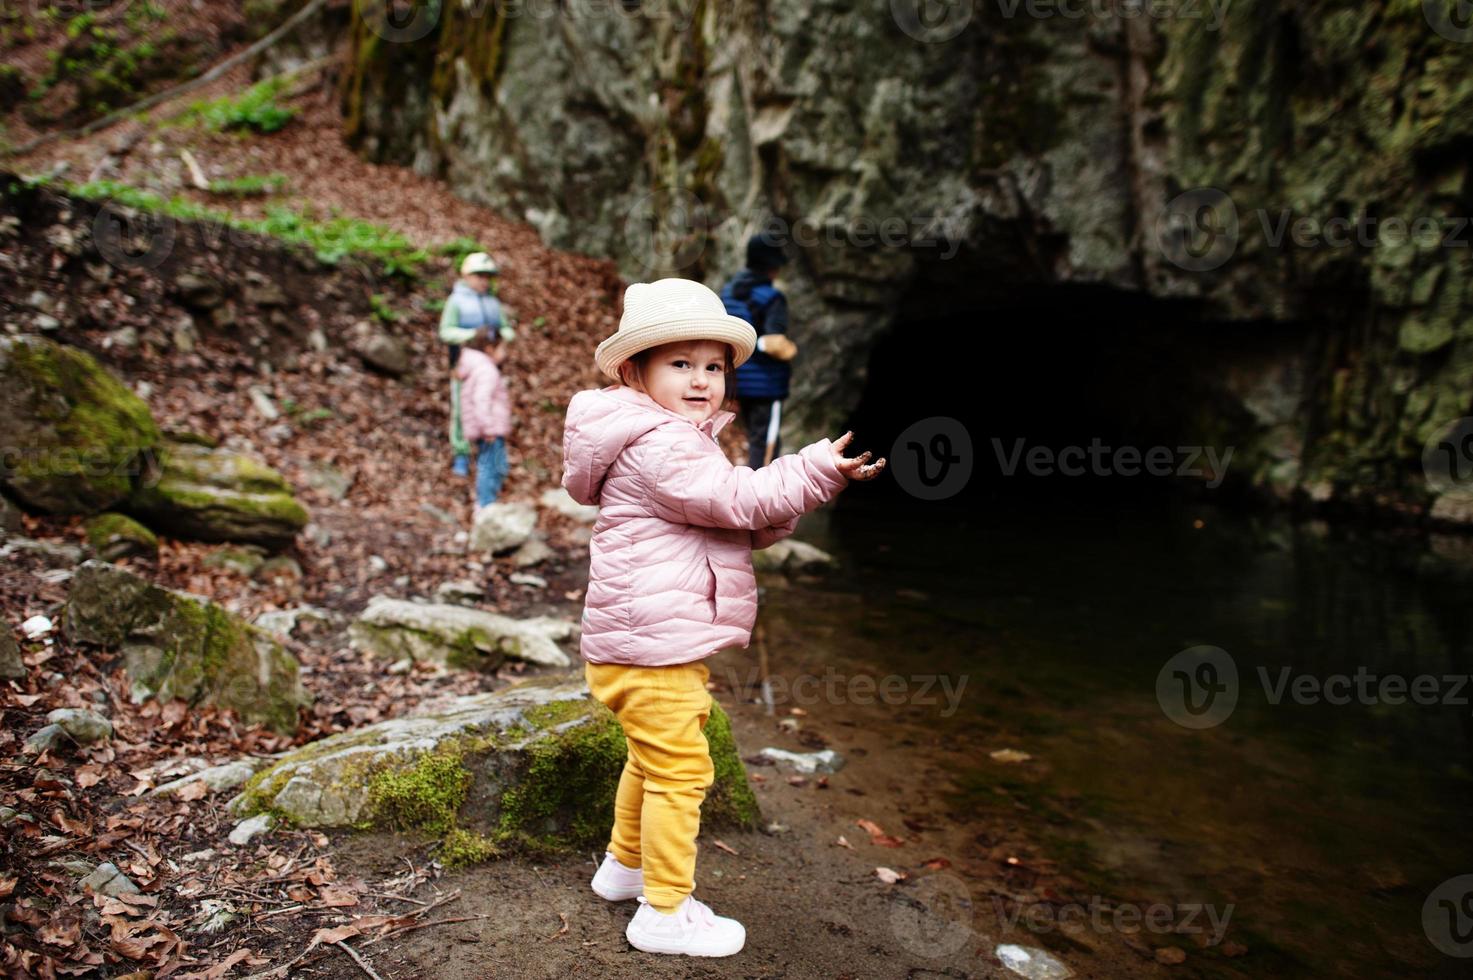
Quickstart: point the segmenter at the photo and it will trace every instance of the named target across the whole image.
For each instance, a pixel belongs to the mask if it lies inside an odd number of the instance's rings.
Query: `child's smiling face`
[[[725,397],[725,373],[728,356],[728,345],[712,341],[677,341],[650,349],[644,366],[642,390],[662,406],[698,424],[712,417],[719,409]],[[626,365],[623,369],[626,379],[633,373],[634,365]]]

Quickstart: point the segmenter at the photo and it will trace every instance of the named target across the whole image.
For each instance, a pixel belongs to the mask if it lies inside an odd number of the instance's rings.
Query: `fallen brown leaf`
[[[321,928],[315,931],[309,944],[308,950],[320,944],[333,944],[362,934],[360,928],[356,923],[350,923],[336,928]]]
[[[210,793],[209,786],[201,780],[186,785],[178,790],[175,795],[177,799],[188,802],[196,801],[202,799]]]

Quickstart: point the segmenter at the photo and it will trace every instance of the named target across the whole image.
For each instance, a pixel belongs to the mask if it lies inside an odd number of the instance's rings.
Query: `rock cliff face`
[[[787,278],[802,351],[788,420],[799,435],[827,434],[857,401],[876,341],[907,320],[971,314],[1028,287],[1116,293],[1168,305],[1205,338],[1232,321],[1261,327],[1185,387],[1205,396],[1180,410],[1204,439],[1229,439],[1247,448],[1252,482],[1281,496],[1388,498],[1421,508],[1435,497],[1417,462],[1450,422],[1473,413],[1468,150],[1473,131],[1473,33],[1429,3],[1334,0],[1182,0],[1118,4],[1097,0],[984,0],[946,5],[908,0],[647,0],[643,2],[480,2],[422,6],[416,19],[387,22],[360,5],[343,99],[348,132],[366,154],[441,175],[463,194],[533,221],[556,246],[614,256],[631,278],[678,273],[715,283],[740,264],[740,243],[762,223],[775,220],[791,239]]]

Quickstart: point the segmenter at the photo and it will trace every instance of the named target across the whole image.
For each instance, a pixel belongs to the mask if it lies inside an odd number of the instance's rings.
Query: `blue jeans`
[[[509,470],[509,466],[504,436],[491,441],[477,440],[477,460],[476,483],[477,505],[482,506],[495,502]]]

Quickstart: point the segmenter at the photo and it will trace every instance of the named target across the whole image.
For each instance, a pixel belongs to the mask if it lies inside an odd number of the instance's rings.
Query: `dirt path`
[[[1017,819],[954,810],[947,801],[948,775],[963,763],[960,749],[943,743],[927,717],[898,718],[885,706],[818,705],[801,718],[800,735],[782,731],[761,706],[721,688],[715,694],[729,712],[738,741],[749,759],[767,744],[803,752],[818,733],[848,761],[823,787],[815,776],[793,786],[788,769],[748,764],[767,824],[783,824],[783,832],[702,835],[696,892],[718,912],[738,918],[748,928],[748,947],[735,958],[708,961],[647,955],[631,948],[622,934],[636,906],[606,903],[587,888],[599,854],[580,855],[549,864],[513,859],[445,875],[413,895],[423,900],[459,889],[463,895],[436,914],[445,918],[481,915],[485,919],[420,930],[371,953],[375,970],[386,978],[432,977],[450,980],[490,977],[938,977],[979,978],[1012,977],[992,954],[999,941],[1035,946],[1052,941],[1078,977],[1164,977],[1166,970],[1133,950],[1118,936],[1037,936],[1001,926],[992,898],[1064,882],[1063,876],[1028,869],[1034,861]],[[338,872],[368,880],[400,874],[419,845],[390,834],[335,840]],[[360,970],[343,954],[326,957],[307,976],[361,978]],[[713,678],[747,673],[751,654],[736,649],[713,658]],[[867,819],[904,843],[890,847],[873,844],[858,820]],[[884,884],[875,872],[883,866],[908,875],[900,884]]]

